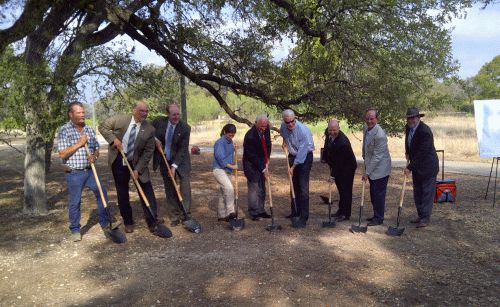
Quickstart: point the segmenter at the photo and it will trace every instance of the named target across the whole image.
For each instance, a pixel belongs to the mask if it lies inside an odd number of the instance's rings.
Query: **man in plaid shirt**
[[[94,177],[91,170],[90,163],[94,163],[99,155],[99,145],[97,140],[95,131],[90,127],[85,125],[85,111],[82,102],[73,102],[69,104],[69,109],[68,113],[70,121],[61,127],[58,134],[58,151],[66,170],[65,178],[68,186],[69,200],[69,217],[71,236],[72,240],[76,242],[81,240],[80,226],[80,215],[81,195],[84,188],[86,187],[90,188],[96,197],[98,210],[99,222],[104,232],[110,223],[109,218],[105,209]],[[87,156],[85,144],[88,145],[91,155]],[[107,202],[107,196],[106,191],[103,187],[103,193]]]

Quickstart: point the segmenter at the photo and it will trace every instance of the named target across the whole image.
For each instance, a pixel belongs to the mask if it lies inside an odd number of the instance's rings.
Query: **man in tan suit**
[[[120,212],[124,222],[126,232],[130,233],[134,231],[134,223],[129,197],[129,183],[131,175],[128,168],[119,151],[120,150],[125,153],[128,161],[133,169],[133,176],[137,179],[147,198],[151,207],[154,217],[152,216],[141,197],[141,203],[146,221],[150,231],[154,234],[163,237],[170,236],[156,227],[157,223],[157,206],[153,188],[150,179],[148,164],[152,157],[155,147],[155,128],[146,120],[148,113],[148,107],[145,102],[139,101],[133,109],[132,114],[122,114],[113,116],[105,120],[99,128],[100,132],[109,144],[108,158],[108,162],[112,170],[116,188]]]
[[[365,170],[361,180],[370,182],[370,196],[374,213],[373,217],[366,219],[369,221],[368,226],[374,226],[382,224],[384,219],[385,205],[385,201],[387,186],[391,169],[391,159],[388,148],[388,142],[387,137],[383,129],[378,124],[378,114],[375,109],[371,108],[365,112],[365,125],[363,131],[363,144],[362,153],[365,164]]]

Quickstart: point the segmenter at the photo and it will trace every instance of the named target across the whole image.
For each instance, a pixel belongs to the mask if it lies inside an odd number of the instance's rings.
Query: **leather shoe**
[[[374,219],[376,218],[374,217],[369,217],[371,218],[367,218],[366,221],[370,221],[369,222],[373,220]]]
[[[375,226],[383,224],[383,222],[375,219],[371,220],[367,225],[368,226]]]
[[[259,221],[263,218],[259,215],[261,214],[257,215],[251,215],[252,222],[253,221]]]
[[[293,217],[296,217],[297,215],[292,213],[290,214],[285,216],[285,218],[289,218],[289,219]]]
[[[125,224],[125,232],[128,233],[133,233],[134,231],[134,225],[132,224],[129,225]]]
[[[423,228],[428,226],[428,223],[423,221],[421,221],[417,224],[416,228]]]
[[[229,221],[236,218],[236,214],[235,213],[231,213],[226,217],[227,221]]]
[[[335,220],[337,222],[348,221],[350,218],[343,215],[338,216]]]
[[[412,219],[411,218],[410,223],[417,224],[421,222],[421,220],[418,216],[417,218]]]
[[[338,217],[342,215],[340,211],[335,212],[337,213],[331,214],[331,217]]]
[[[271,214],[270,216],[267,212],[264,212],[258,215],[262,218],[267,218],[265,219],[270,218],[271,218]]]

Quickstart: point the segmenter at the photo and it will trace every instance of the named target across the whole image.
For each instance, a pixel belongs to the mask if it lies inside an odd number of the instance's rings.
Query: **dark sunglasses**
[[[284,122],[287,126],[288,125],[292,123],[295,123],[295,119],[290,121],[285,121],[284,119]]]

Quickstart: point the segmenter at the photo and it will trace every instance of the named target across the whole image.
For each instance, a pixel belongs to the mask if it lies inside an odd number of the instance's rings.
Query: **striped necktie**
[[[131,129],[127,145],[127,158],[130,162],[131,161],[133,160],[134,146],[136,135],[136,124],[133,124]]]

